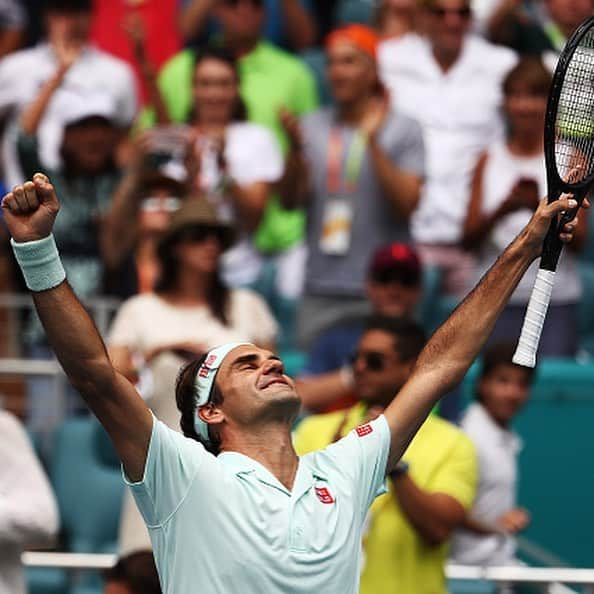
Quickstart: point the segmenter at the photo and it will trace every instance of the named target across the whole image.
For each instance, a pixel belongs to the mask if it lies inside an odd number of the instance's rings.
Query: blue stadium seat
[[[117,458],[104,431],[94,418],[78,418],[65,421],[57,433],[51,465],[51,479],[56,493],[61,516],[63,534],[67,552],[88,552],[103,553],[116,551],[119,520],[123,490],[123,483]],[[91,590],[99,593],[102,585],[97,574],[82,573],[75,576],[75,587],[70,594]]]
[[[316,82],[320,101],[322,105],[327,105],[331,103],[331,93],[329,83],[326,74],[326,58],[325,53],[322,49],[316,48],[311,48],[300,53],[299,56],[311,70]]]
[[[354,23],[359,23],[368,25],[372,23],[375,4],[373,0],[342,0],[337,8],[337,22],[341,24]]]

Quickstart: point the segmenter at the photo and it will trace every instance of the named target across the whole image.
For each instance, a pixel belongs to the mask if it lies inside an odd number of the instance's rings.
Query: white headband
[[[198,370],[195,381],[194,388],[195,403],[194,416],[194,428],[199,437],[206,441],[210,441],[208,430],[208,424],[203,421],[198,414],[198,409],[209,401],[213,385],[219,368],[230,351],[240,346],[255,346],[250,343],[244,342],[238,342],[236,343],[229,343],[212,349],[206,356],[205,360]]]

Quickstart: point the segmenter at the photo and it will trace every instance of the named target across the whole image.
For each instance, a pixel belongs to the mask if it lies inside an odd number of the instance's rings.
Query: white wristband
[[[19,243],[11,239],[11,243],[15,257],[21,269],[27,286],[31,291],[38,292],[51,289],[62,283],[67,278],[61,262],[53,234],[51,234],[45,238],[28,242]]]

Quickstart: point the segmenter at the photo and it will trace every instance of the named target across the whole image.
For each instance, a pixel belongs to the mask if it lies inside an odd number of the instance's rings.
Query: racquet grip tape
[[[550,300],[554,282],[555,272],[542,269],[539,269],[527,309],[523,324],[521,333],[515,353],[513,357],[513,363],[527,367],[534,368],[536,364],[536,354],[540,340],[541,334]]]

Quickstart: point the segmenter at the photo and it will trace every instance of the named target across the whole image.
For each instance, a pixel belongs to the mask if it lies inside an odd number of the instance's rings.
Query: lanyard
[[[349,192],[355,192],[362,167],[366,146],[366,137],[358,131],[355,132],[347,152],[345,161],[344,176],[341,175],[342,163],[344,150],[342,134],[339,128],[336,127],[331,130],[328,144],[327,167],[327,190],[329,194],[337,194],[343,189]],[[342,177],[345,183],[342,183]]]

